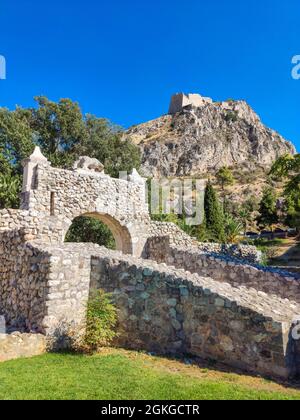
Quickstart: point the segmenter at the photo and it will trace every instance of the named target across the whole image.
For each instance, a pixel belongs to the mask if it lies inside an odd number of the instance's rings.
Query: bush
[[[225,120],[228,122],[236,122],[238,120],[238,116],[237,112],[233,111],[229,111],[225,116]]]
[[[88,352],[94,352],[98,351],[100,347],[108,346],[117,335],[115,329],[117,322],[117,308],[112,304],[111,295],[106,293],[102,290],[96,290],[91,293],[87,308],[87,315],[86,330],[84,338],[83,349]]]

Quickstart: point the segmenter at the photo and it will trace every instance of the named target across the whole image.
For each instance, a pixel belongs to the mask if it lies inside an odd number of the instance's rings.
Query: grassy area
[[[289,240],[288,239],[284,239],[276,238],[271,240],[261,238],[263,239],[258,239],[253,242],[255,246],[260,247],[268,247],[266,248],[272,247],[276,247],[281,246],[287,244],[289,244]]]
[[[108,399],[137,400],[152,399],[162,400],[191,399],[203,400],[208,399],[228,400],[251,399],[258,400],[300,399],[300,391],[261,379],[235,374],[224,373],[210,369],[206,369],[187,365],[179,361],[153,357],[140,353],[112,349],[108,349],[95,356],[49,354],[38,357],[7,362],[0,364],[0,399],[35,399]]]
[[[262,251],[265,257],[264,260],[265,265],[276,266],[296,267],[300,267],[300,244],[297,238],[290,238],[284,239],[276,238],[271,240],[267,239],[258,239],[250,242],[250,244],[254,245],[261,251]]]

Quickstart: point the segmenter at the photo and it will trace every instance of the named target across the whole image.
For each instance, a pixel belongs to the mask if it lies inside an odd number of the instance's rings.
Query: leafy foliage
[[[33,136],[33,132],[30,126],[30,111],[18,108],[14,111],[10,111],[4,108],[0,108],[0,150],[1,170],[10,170],[14,174],[22,174],[22,167],[21,162],[30,155],[34,148]]]
[[[245,235],[247,233],[248,227],[249,224],[253,224],[256,218],[256,212],[258,212],[259,208],[259,203],[258,199],[254,196],[252,196],[244,202],[239,206],[238,207],[236,216],[242,225],[244,232]]]
[[[94,290],[91,294],[88,304],[87,311],[86,331],[83,345],[86,351],[95,352],[101,347],[108,346],[117,335],[115,329],[117,322],[117,308],[112,304],[111,295],[106,293],[102,290]]]
[[[19,176],[14,176],[9,172],[7,173],[0,173],[0,208],[11,208],[19,206],[19,194],[21,182]]]
[[[266,188],[265,188],[261,202],[260,201],[259,215],[257,219],[258,225],[264,228],[269,227],[271,227],[275,224],[278,223],[278,218],[276,206],[276,195],[273,189],[269,187],[268,187]]]
[[[114,238],[111,232],[108,227],[99,220],[92,218],[83,216],[75,219],[72,224],[66,236],[65,240],[66,242],[81,243],[93,243],[97,244],[101,246],[105,246],[110,249],[115,249],[116,246]]]
[[[295,156],[286,155],[278,159],[274,164],[271,170],[270,175],[278,179],[282,179],[286,181],[285,187],[284,194],[286,200],[285,205],[286,219],[285,221],[289,226],[297,228],[298,232],[300,229],[300,154],[293,155]]]
[[[240,237],[241,232],[243,228],[243,224],[238,221],[231,216],[230,215],[226,215],[225,220],[225,239],[226,243],[228,243],[233,244],[238,242]]]
[[[22,174],[22,160],[28,157],[34,149],[35,145],[39,145],[43,153],[55,167],[69,168],[79,156],[88,156],[99,159],[105,166],[106,173],[117,178],[120,170],[129,172],[134,168],[140,168],[140,153],[138,148],[125,137],[120,127],[114,125],[107,120],[90,115],[83,116],[79,104],[68,99],[62,99],[57,103],[51,101],[42,95],[35,98],[37,104],[36,108],[23,109],[18,107],[15,111],[10,111],[4,108],[0,108],[0,207],[18,207],[21,187],[20,178]],[[68,238],[75,242],[82,241],[94,242],[111,247],[113,243],[111,234],[99,222],[89,221],[85,217],[75,221]]]
[[[227,167],[223,167],[217,172],[216,177],[217,179],[222,188],[223,192],[225,188],[225,186],[229,186],[234,184],[235,181],[234,178],[232,171]]]
[[[141,161],[140,152],[137,146],[136,146],[124,136],[120,127],[112,125],[108,120],[95,117],[91,115],[87,115],[86,120],[87,140],[78,146],[77,151],[77,155],[86,155],[99,160],[104,164],[106,172],[113,177],[118,177],[120,171],[125,171],[129,172],[134,168],[139,169]]]

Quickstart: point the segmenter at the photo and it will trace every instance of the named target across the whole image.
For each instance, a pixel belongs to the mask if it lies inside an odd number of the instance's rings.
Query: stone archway
[[[83,217],[95,219],[103,223],[110,231],[114,239],[117,252],[118,250],[125,254],[133,254],[133,242],[131,234],[129,230],[126,226],[122,226],[118,220],[108,214],[96,212],[92,212],[90,213],[85,213],[80,215],[79,217]],[[72,225],[68,224],[66,227],[67,233]]]
[[[151,222],[148,209],[145,180],[134,170],[131,175],[118,179],[111,178],[103,172],[103,166],[98,162],[85,157],[79,159],[80,165],[76,165],[72,170],[53,168],[37,147],[34,152],[24,163],[24,173],[21,208],[43,221],[36,231],[36,236],[52,243],[63,241],[66,234],[74,219],[84,215],[98,219],[108,226],[114,237],[117,245],[117,249],[126,254],[131,254],[138,257],[142,256],[149,233]],[[87,162],[86,166],[81,162]]]

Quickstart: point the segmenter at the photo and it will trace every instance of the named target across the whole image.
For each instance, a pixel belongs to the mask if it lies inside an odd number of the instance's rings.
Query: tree
[[[256,197],[252,196],[243,203],[238,209],[238,211],[237,216],[241,223],[242,223],[244,231],[245,235],[248,229],[248,224],[253,223],[255,220],[255,214],[259,209],[259,203]]]
[[[61,99],[58,103],[51,101],[45,97],[40,96],[35,98],[37,104],[36,108],[17,108],[14,112],[0,107],[0,207],[18,207],[21,187],[20,178],[22,174],[22,160],[28,157],[34,149],[35,145],[39,145],[43,153],[55,167],[70,168],[79,156],[85,155],[99,159],[105,166],[106,173],[117,178],[120,170],[130,172],[134,167],[138,169],[141,161],[139,148],[126,138],[121,128],[112,124],[108,120],[90,115],[84,116],[80,108],[79,104],[68,99]],[[102,245],[111,246],[111,237],[99,222],[82,218],[75,221],[69,234],[73,241],[94,241]]]
[[[1,170],[5,173],[9,172],[13,175],[17,174],[22,175],[22,167],[21,162],[31,154],[34,148],[34,134],[29,122],[30,111],[29,112],[18,107],[15,111],[10,111],[4,108],[0,108],[0,154]]]
[[[99,159],[105,166],[106,171],[110,176],[119,177],[119,171],[130,171],[134,168],[139,169],[141,159],[139,148],[126,138],[122,129],[103,118],[98,118],[92,115],[83,116],[79,104],[68,99],[62,99],[57,103],[51,101],[45,97],[36,97],[37,107],[26,109],[18,108],[14,111],[0,108],[0,166],[6,165],[16,173],[22,174],[21,162],[31,154],[35,145],[39,145],[43,153],[55,167],[70,168],[78,157],[86,155]]]
[[[21,183],[20,179],[17,175],[13,176],[11,172],[5,173],[0,173],[0,208],[13,208],[19,206],[19,194]]]
[[[226,186],[228,186],[233,185],[235,181],[231,170],[227,167],[222,167],[217,173],[216,175],[218,182],[221,186],[222,188],[223,193],[224,191]]]
[[[224,242],[225,238],[224,225],[224,217],[223,210],[221,206],[216,193],[210,181],[207,184],[205,191],[204,203],[205,219],[205,226],[209,236],[209,239],[219,242]]]
[[[223,167],[217,172],[216,176],[218,183],[221,185],[223,198],[223,205],[224,209],[227,208],[226,201],[225,187],[228,186],[233,185],[234,183],[234,178],[231,170],[227,167]]]
[[[300,154],[292,155],[287,154],[276,161],[272,167],[270,174],[273,178],[274,177],[279,180],[285,180],[286,182],[284,189],[285,204],[286,212],[286,222],[289,226],[297,228],[298,232],[300,231]]]
[[[71,165],[77,157],[76,148],[81,144],[85,143],[87,135],[85,121],[78,103],[74,102],[69,99],[62,99],[57,103],[51,101],[44,96],[35,97],[37,104],[37,108],[30,110],[31,114],[29,118],[30,124],[35,133],[35,140],[40,146],[46,157],[51,161],[53,165],[61,167],[66,167]]]
[[[276,195],[273,189],[269,187],[268,187],[264,190],[262,199],[260,203],[259,211],[259,215],[257,218],[258,225],[264,228],[268,227],[272,229],[272,226],[277,223],[278,223],[278,218],[276,206]]]
[[[139,169],[141,162],[141,156],[139,148],[130,141],[124,134],[120,127],[111,124],[108,120],[101,118],[97,118],[92,115],[87,115],[86,120],[87,136],[84,142],[80,143],[77,149],[77,155],[86,155],[98,159],[104,164],[106,172],[113,177],[118,177],[120,171],[125,171],[129,172],[134,168]]]

